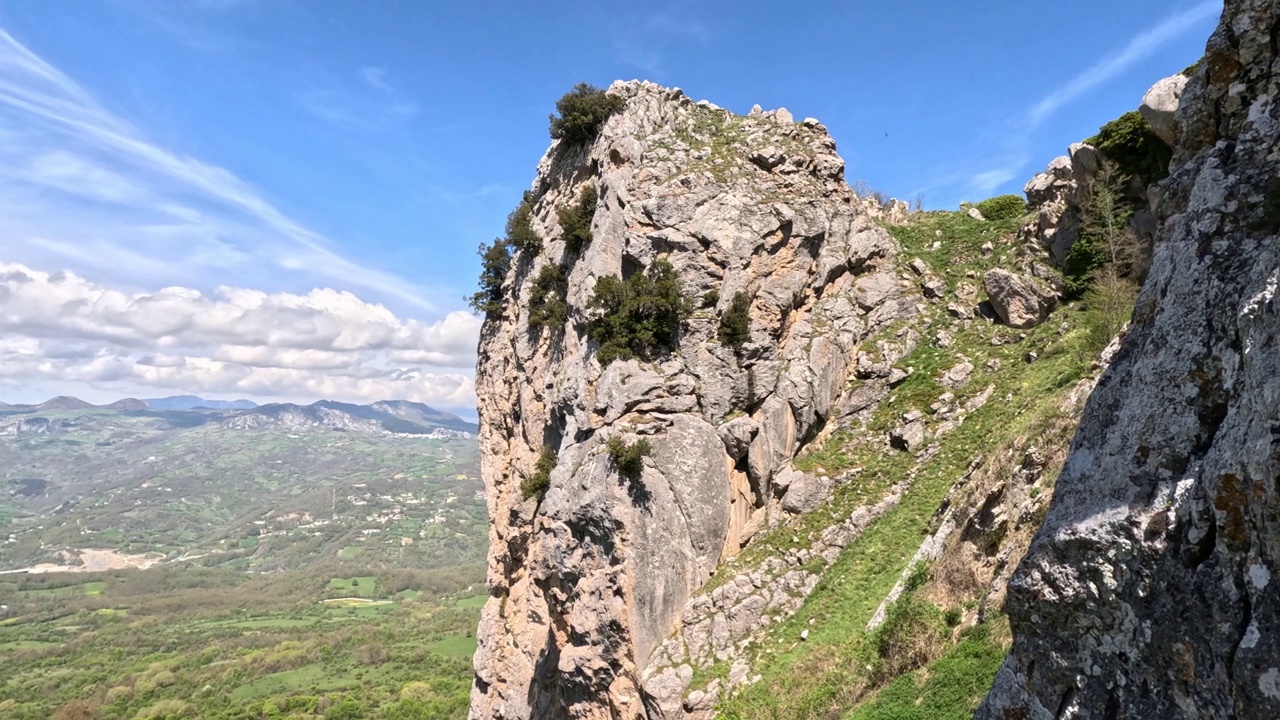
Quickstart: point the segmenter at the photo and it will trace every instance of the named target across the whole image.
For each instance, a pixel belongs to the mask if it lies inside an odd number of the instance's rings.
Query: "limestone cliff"
[[[1171,175],[1156,191],[1157,234],[1154,254],[1128,336],[1088,403],[1044,523],[1008,587],[1008,612],[1014,636],[1013,649],[978,716],[984,719],[1113,718],[1280,718],[1280,622],[1274,576],[1280,549],[1276,484],[1280,477],[1280,302],[1275,299],[1280,278],[1280,88],[1277,77],[1280,6],[1275,0],[1226,0],[1224,15],[1198,70],[1181,90],[1178,140]]]
[[[518,251],[503,285],[504,303],[483,325],[477,375],[482,463],[491,520],[490,597],[479,626],[471,715],[475,718],[640,718],[661,712],[640,678],[653,653],[678,626],[686,604],[723,559],[734,556],[751,535],[786,513],[814,508],[843,478],[798,473],[789,461],[838,417],[864,409],[895,380],[889,366],[914,346],[915,334],[878,346],[875,358],[859,351],[862,341],[917,313],[918,289],[894,272],[895,241],[871,216],[873,207],[850,192],[833,142],[817,120],[796,121],[784,110],[737,116],[674,90],[636,82],[615,84],[608,92],[627,101],[590,143],[554,142],[539,166],[532,194],[532,227],[542,239],[540,252]],[[681,328],[678,350],[653,362],[622,360],[602,364],[584,330],[594,311],[588,305],[599,278],[642,273],[659,259],[670,260],[686,293],[703,305]],[[549,264],[564,268],[564,326],[535,328],[529,321],[535,279]],[[588,186],[599,194],[588,244],[570,250],[557,219],[561,210],[574,206]],[[623,476],[605,450],[607,439],[645,437],[653,447],[640,472]],[[720,319],[740,292],[749,299],[749,341],[737,348],[716,341]],[[520,484],[533,475],[544,446],[558,458],[544,496],[525,497]],[[850,388],[861,363],[866,383]]]

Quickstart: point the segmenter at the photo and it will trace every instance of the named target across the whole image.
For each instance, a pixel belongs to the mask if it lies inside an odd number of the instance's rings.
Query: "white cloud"
[[[1017,157],[1007,160],[1004,164],[974,175],[971,179],[971,185],[977,192],[985,194],[992,191],[1017,177],[1019,171],[1027,162],[1026,157]]]
[[[361,402],[392,398],[410,399],[456,409],[475,404],[471,371],[481,320],[465,312],[454,312],[433,323],[402,319],[382,305],[367,302],[348,292],[317,288],[305,294],[271,293],[241,288],[220,287],[214,297],[186,287],[168,287],[145,293],[130,293],[104,286],[69,272],[48,273],[15,263],[0,263],[0,381],[82,383],[102,391],[140,387],[177,392],[194,392],[309,401],[322,398]]]
[[[1134,65],[1150,56],[1170,41],[1195,28],[1204,21],[1215,18],[1222,12],[1222,0],[1210,0],[1166,19],[1156,26],[1136,36],[1119,52],[1103,59],[1065,84],[1045,96],[1027,113],[1031,127],[1037,126],[1059,109],[1126,71]]]
[[[1155,53],[1162,47],[1221,13],[1222,0],[1209,0],[1165,19],[1153,27],[1135,36],[1120,50],[1104,58],[1043,97],[1018,117],[998,141],[1004,150],[1004,158],[987,165],[977,173],[957,173],[933,182],[936,187],[964,181],[966,192],[976,195],[988,193],[1020,175],[1031,159],[1026,150],[1035,131],[1050,117],[1066,106],[1119,76]]]
[[[0,245],[9,261],[72,267],[123,282],[176,282],[204,287],[212,270],[225,277],[230,270],[245,284],[303,287],[340,283],[407,306],[434,310],[427,291],[395,274],[359,264],[339,253],[328,239],[283,212],[261,192],[223,168],[168,150],[149,140],[144,132],[102,105],[80,85],[0,29],[0,153],[0,202],[7,210],[0,218]],[[376,94],[386,94],[386,79],[377,72],[367,72],[361,85]],[[411,114],[417,110],[397,95],[388,106],[388,113]],[[146,258],[135,267],[129,260]]]
[[[307,112],[328,123],[345,129],[367,131],[386,130],[414,119],[419,113],[418,105],[390,83],[384,68],[366,66],[358,69],[359,83],[331,83],[324,86],[314,86],[298,94],[295,101]]]

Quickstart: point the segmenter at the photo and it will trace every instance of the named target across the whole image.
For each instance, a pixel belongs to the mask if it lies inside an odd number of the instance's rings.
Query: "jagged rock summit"
[[[1280,87],[1276,72],[1280,4],[1272,0],[1227,0],[1221,24],[1210,40],[1205,58],[1181,91],[1172,174],[1155,190],[1158,231],[1151,267],[1137,303],[1131,330],[1088,404],[1044,523],[1009,587],[1007,608],[1014,635],[1013,649],[978,716],[983,720],[1078,718],[1280,718],[1280,595],[1275,590],[1280,534],[1277,482],[1280,478],[1280,305],[1280,243]]]
[[[839,479],[809,477],[789,467],[794,455],[840,416],[866,408],[890,382],[888,366],[912,348],[914,334],[876,358],[856,355],[861,340],[917,313],[918,289],[894,273],[895,242],[871,217],[873,206],[851,193],[834,143],[817,120],[796,121],[784,110],[740,116],[651,83],[622,82],[607,91],[626,102],[589,143],[554,142],[540,164],[529,202],[540,249],[517,251],[502,286],[502,307],[488,316],[481,335],[477,375],[482,463],[491,519],[490,592],[479,628],[471,718],[659,718],[663,710],[640,676],[653,652],[677,626],[688,600],[716,567],[779,513],[813,507]],[[597,280],[643,273],[660,259],[671,261],[684,292],[699,306],[682,326],[675,351],[656,359],[600,362],[599,347],[585,335]],[[599,196],[587,245],[575,249],[557,220],[591,186]],[[541,296],[536,278],[561,275],[565,320],[553,326],[529,322]],[[721,343],[717,330],[738,295],[746,298],[749,336],[740,346]],[[621,472],[606,448],[610,438],[652,446],[637,472]],[[522,492],[547,451],[557,458],[544,492]],[[860,364],[869,370],[856,398],[847,389]]]

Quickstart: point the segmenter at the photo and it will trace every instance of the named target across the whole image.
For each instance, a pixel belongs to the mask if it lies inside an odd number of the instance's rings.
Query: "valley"
[[[305,717],[443,720],[465,715],[483,586],[487,525],[473,424],[413,403],[278,405],[210,408],[199,400],[165,399],[163,410],[135,400],[99,407],[60,397],[40,406],[0,406],[0,652],[6,671],[0,679],[0,717],[15,720],[91,718],[238,718]]]
[[[369,566],[437,567],[471,561],[483,556],[486,524],[474,443],[460,418],[443,418],[445,422],[387,414],[370,418],[327,406],[310,413],[286,405],[247,410],[3,409],[0,415],[0,571],[97,570],[213,557],[237,569],[256,572],[278,571],[329,560],[358,561]]]

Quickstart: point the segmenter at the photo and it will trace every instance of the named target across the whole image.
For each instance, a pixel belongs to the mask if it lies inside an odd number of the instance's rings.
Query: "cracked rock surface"
[[[876,221],[870,205],[850,192],[834,143],[817,120],[796,121],[783,110],[739,116],[650,83],[614,83],[609,92],[626,100],[626,108],[606,122],[594,143],[575,145],[555,141],[539,166],[533,189],[533,227],[543,241],[539,252],[518,251],[504,285],[505,305],[483,325],[477,371],[481,458],[490,514],[489,599],[479,624],[471,718],[642,718],[658,714],[652,691],[670,695],[670,688],[643,686],[641,670],[686,616],[686,604],[724,558],[732,557],[771,514],[813,509],[833,490],[834,480],[796,476],[789,465],[795,454],[856,401],[847,397],[862,342],[918,312],[919,288],[900,280],[893,263],[898,245]],[[678,352],[651,362],[619,361],[602,368],[584,332],[597,279],[640,272],[660,258],[671,261],[687,294],[702,305],[682,328]],[[565,269],[567,319],[561,328],[530,328],[529,313],[534,278],[550,263]],[[567,249],[557,220],[559,210],[574,206],[589,184],[600,194],[590,242],[576,255]],[[719,319],[738,292],[748,295],[750,341],[736,349],[716,342]],[[634,477],[622,477],[603,447],[614,436],[648,440],[654,448]],[[525,498],[520,489],[546,445],[559,456],[544,498]],[[865,394],[890,381],[876,377],[860,386]],[[901,354],[885,353],[881,361],[891,365],[911,348],[902,342]],[[689,681],[678,674],[659,681],[675,688]]]
[[[1210,40],[1204,62],[1182,91],[1177,115],[1181,138],[1157,208],[1159,227],[1152,266],[1137,303],[1132,328],[1090,399],[1043,525],[1009,585],[1007,608],[1014,636],[1014,647],[977,717],[983,720],[1046,720],[1052,718],[1280,718],[1280,593],[1276,573],[1280,550],[1280,305],[1280,87],[1277,83],[1280,4],[1272,0],[1227,0],[1221,24]]]

